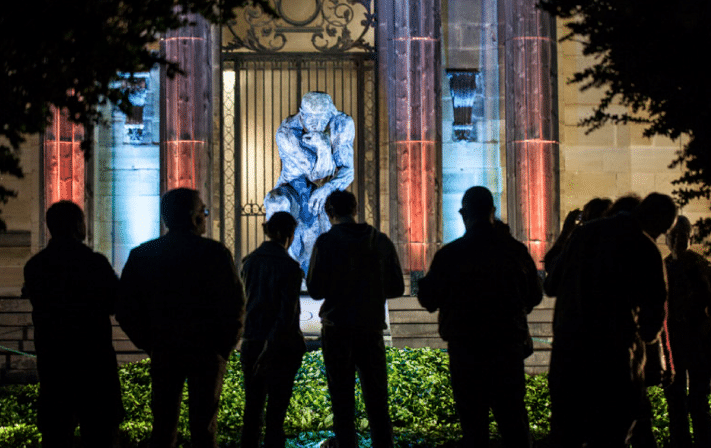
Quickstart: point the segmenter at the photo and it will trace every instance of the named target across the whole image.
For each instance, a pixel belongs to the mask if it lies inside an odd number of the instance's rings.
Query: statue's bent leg
[[[289,212],[294,218],[298,220],[300,212],[299,199],[299,195],[292,186],[287,184],[276,187],[268,193],[264,200],[264,204],[266,212],[266,219],[269,220],[274,213],[281,211]]]

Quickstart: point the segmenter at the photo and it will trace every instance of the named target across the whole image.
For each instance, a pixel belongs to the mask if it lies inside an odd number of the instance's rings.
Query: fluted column
[[[190,13],[188,17],[192,24],[178,29],[167,32],[161,42],[161,48],[167,60],[177,62],[185,74],[178,74],[171,79],[164,73],[162,77],[163,105],[162,168],[163,191],[183,187],[201,190],[205,188],[207,180],[208,147],[211,128],[211,87],[212,63],[210,55],[210,25],[204,18]]]
[[[45,210],[52,204],[61,200],[68,200],[74,202],[84,210],[85,176],[85,166],[84,153],[81,148],[81,143],[84,139],[84,127],[69,121],[66,111],[62,111],[52,106],[52,120],[50,125],[46,128],[44,136],[44,174]]]
[[[440,232],[440,191],[438,180],[441,171],[439,154],[441,145],[441,33],[440,4],[438,0],[396,0],[383,2],[383,15],[388,24],[387,43],[387,85],[391,166],[391,191],[395,193],[391,198],[391,236],[397,247],[405,270],[411,273],[425,271],[436,250]]]
[[[541,270],[543,257],[553,241],[558,227],[559,194],[558,161],[559,140],[558,132],[557,85],[555,19],[538,9],[535,0],[509,0],[505,3],[506,43],[506,130],[508,218],[513,234],[528,246],[535,261]]]

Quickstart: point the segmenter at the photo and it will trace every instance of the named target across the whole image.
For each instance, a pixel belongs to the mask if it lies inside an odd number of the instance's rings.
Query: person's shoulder
[[[319,235],[316,239],[315,244],[323,244],[337,237],[340,232],[340,228],[336,225]]]
[[[107,257],[103,254],[99,252],[89,249],[88,253],[92,260],[98,265],[102,265],[106,266],[107,265],[111,266],[111,265]]]
[[[469,250],[473,243],[471,239],[462,236],[444,245],[438,249],[436,253],[439,258],[445,258],[453,255],[462,251]]]
[[[37,253],[32,256],[25,264],[24,268],[25,272],[32,271],[39,268],[42,263],[42,260],[46,259],[48,255],[47,248],[41,250]]]
[[[208,251],[212,253],[231,256],[231,253],[227,247],[222,243],[213,239],[200,236],[196,241],[199,245],[203,247]]]
[[[150,240],[140,244],[132,249],[130,252],[130,256],[144,256],[153,255],[157,253],[162,246],[166,244],[166,236],[161,236],[161,237]]]
[[[708,268],[711,264],[707,258],[691,249],[687,249],[681,253],[678,257],[677,262],[688,266],[697,266],[703,268]],[[672,256],[668,255],[665,261],[669,260],[673,260]]]

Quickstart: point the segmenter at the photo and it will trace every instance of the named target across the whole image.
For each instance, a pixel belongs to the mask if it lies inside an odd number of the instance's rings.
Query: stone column
[[[211,132],[212,62],[210,49],[211,41],[211,32],[209,23],[199,15],[189,14],[187,16],[191,23],[185,27],[167,32],[161,42],[161,49],[167,60],[177,62],[184,73],[175,75],[172,79],[162,72],[163,114],[161,164],[162,192],[182,186],[200,190],[207,202],[209,202],[208,153]]]
[[[514,235],[528,246],[532,256],[541,270],[544,253],[552,243],[558,228],[559,193],[558,160],[559,139],[558,133],[556,45],[555,19],[538,9],[535,0],[509,0],[505,3],[506,129],[508,222]]]
[[[441,169],[440,156],[441,136],[441,24],[439,0],[390,0],[379,3],[381,20],[385,19],[387,26],[386,59],[380,63],[386,64],[389,127],[390,179],[391,236],[398,249],[404,270],[417,275],[427,268],[437,248],[437,243],[440,239],[440,187],[438,181]]]
[[[84,153],[81,148],[81,143],[84,139],[84,127],[69,121],[66,111],[61,111],[52,106],[52,121],[45,131],[43,144],[44,148],[44,188],[45,210],[54,203],[61,200],[68,200],[74,202],[84,209],[85,177],[85,166]]]

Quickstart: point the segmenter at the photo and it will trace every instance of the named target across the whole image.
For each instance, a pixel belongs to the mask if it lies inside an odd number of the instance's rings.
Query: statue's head
[[[303,96],[300,107],[300,116],[302,125],[307,132],[323,132],[326,128],[331,119],[337,110],[329,94],[322,92],[308,92]]]

